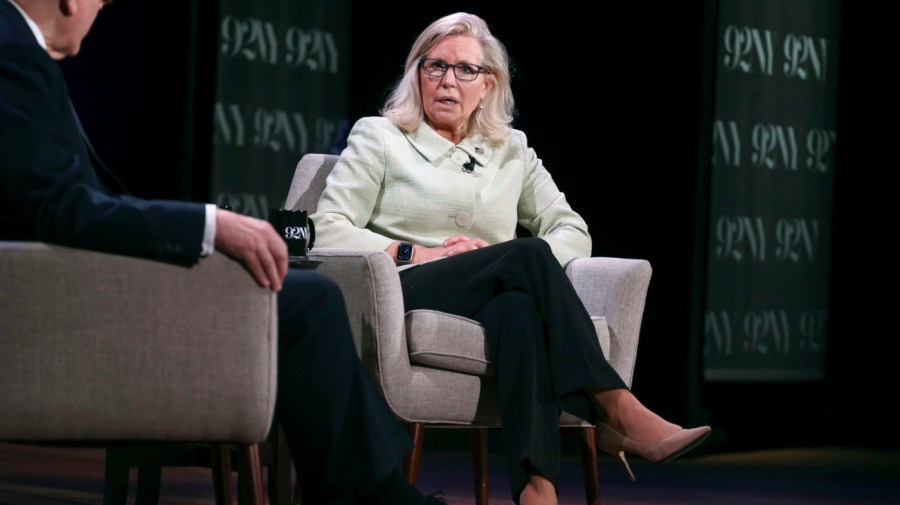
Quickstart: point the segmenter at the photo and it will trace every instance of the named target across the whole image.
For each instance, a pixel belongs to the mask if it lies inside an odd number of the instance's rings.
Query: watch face
[[[413,251],[413,244],[407,243],[400,243],[398,247],[397,254],[397,261],[410,261],[412,257]]]

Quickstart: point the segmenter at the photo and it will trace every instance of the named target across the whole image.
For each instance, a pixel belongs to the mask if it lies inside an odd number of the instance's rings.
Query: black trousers
[[[278,296],[279,333],[277,415],[281,421],[304,494],[304,503],[353,503],[353,493],[371,489],[398,467],[404,455],[412,449],[412,442],[406,430],[395,418],[356,354],[343,296],[339,288],[333,281],[313,271],[291,269]]]
[[[494,363],[512,495],[517,504],[530,472],[538,472],[556,485],[560,458],[559,414],[564,411],[591,422],[596,422],[596,411],[584,388],[590,386],[605,389],[626,388],[625,383],[606,361],[589,315],[548,244],[540,238],[520,238],[400,271],[405,310],[433,309],[475,319],[484,326],[490,360]]]

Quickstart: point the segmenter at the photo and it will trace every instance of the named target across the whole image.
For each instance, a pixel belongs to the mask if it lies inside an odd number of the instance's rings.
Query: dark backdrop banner
[[[710,381],[816,381],[824,378],[832,215],[832,199],[835,167],[838,46],[840,5],[837,0],[772,0],[753,2],[730,0],[719,3],[710,189],[707,279],[704,319],[704,377]]]
[[[211,193],[216,204],[231,206],[238,213],[266,218],[268,208],[281,207],[286,197],[295,166],[302,155],[308,152],[339,153],[348,131],[348,108],[350,0],[330,0],[249,2],[234,0],[222,0],[220,6],[213,130]]]

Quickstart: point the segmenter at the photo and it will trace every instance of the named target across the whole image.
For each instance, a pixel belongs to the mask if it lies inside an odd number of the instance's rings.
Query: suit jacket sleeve
[[[183,264],[195,263],[200,255],[205,217],[203,204],[197,203],[139,199],[130,196],[113,194],[100,181],[73,111],[63,76],[57,65],[35,41],[10,42],[0,43],[0,179],[0,238],[23,240],[38,240],[69,246]]]
[[[317,230],[317,245],[324,247],[344,247],[371,250],[384,250],[393,242],[392,238],[369,229],[385,175],[385,149],[382,138],[383,132],[377,120],[362,118],[355,123],[348,136],[347,145],[326,181],[326,186],[319,200],[316,213],[312,216]],[[396,135],[401,136],[398,129]]]

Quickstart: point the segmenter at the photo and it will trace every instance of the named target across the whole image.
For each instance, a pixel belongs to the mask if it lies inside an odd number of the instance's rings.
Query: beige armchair
[[[415,483],[425,427],[474,427],[473,451],[476,503],[487,505],[487,428],[501,426],[491,365],[486,355],[483,329],[478,322],[449,314],[424,310],[404,312],[399,276],[392,259],[384,252],[314,248],[310,255],[325,258],[318,270],[336,280],[344,291],[358,352],[397,417],[410,425],[416,447],[404,465],[407,477]],[[593,318],[604,353],[625,382],[631,384],[645,299],[651,275],[649,262],[642,260],[594,257],[572,261],[565,269]],[[285,204],[286,208],[314,211],[328,175],[337,159],[335,155],[307,154],[298,163]],[[577,428],[588,504],[600,503],[596,458],[596,443],[593,425],[565,413],[560,418],[560,426]]]
[[[273,420],[276,390],[277,338],[276,297],[271,291],[260,288],[239,264],[218,253],[189,268],[132,258],[30,242],[0,242],[0,440],[11,442],[71,443],[112,447],[131,444],[185,442],[215,444],[213,454],[221,456],[214,468],[218,504],[230,498],[230,447],[237,445],[244,503],[264,505],[259,443],[265,441]]]

